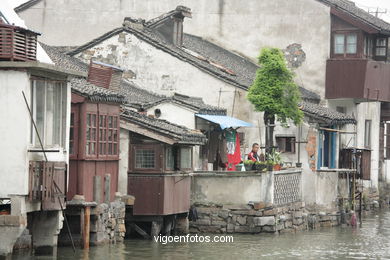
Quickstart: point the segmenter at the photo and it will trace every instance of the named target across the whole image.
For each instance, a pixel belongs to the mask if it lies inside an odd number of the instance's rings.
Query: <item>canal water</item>
[[[109,245],[92,248],[88,251],[78,250],[74,255],[71,248],[58,248],[58,259],[67,259],[71,260],[84,259],[102,260],[111,259],[119,260],[132,259],[172,259],[176,260],[189,259],[303,259],[390,259],[390,211],[386,210],[376,214],[371,214],[364,218],[362,226],[357,228],[343,227],[325,228],[295,233],[289,233],[278,235],[268,234],[246,235],[233,235],[234,243],[171,243],[165,244],[142,240],[126,240],[123,244]],[[11,259],[31,259],[27,253],[14,255]],[[35,257],[34,259],[52,259],[49,257]]]

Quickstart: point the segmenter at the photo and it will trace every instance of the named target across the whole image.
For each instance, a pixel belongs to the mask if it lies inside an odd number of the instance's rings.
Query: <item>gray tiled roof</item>
[[[300,104],[300,108],[304,113],[305,115],[314,119],[317,121],[331,125],[355,124],[356,124],[356,120],[353,116],[338,112],[332,109],[314,103],[302,101]]]
[[[254,63],[248,58],[240,56],[205,39],[201,37],[189,34],[184,34],[183,39],[183,47],[188,49],[208,60],[215,63],[220,65],[227,69],[233,74],[235,75],[236,81],[245,86],[249,87],[253,82],[255,75],[258,66]]]
[[[88,64],[87,64],[76,58],[65,54],[58,49],[57,47],[51,46],[41,43],[40,44],[45,51],[49,56],[51,60],[55,63],[56,66],[71,70],[72,70],[84,73],[85,73],[86,76],[88,72]]]
[[[177,125],[169,122],[165,120],[158,119],[144,115],[128,109],[124,109],[120,118],[131,123],[136,124],[155,132],[164,136],[167,136],[171,138],[177,142],[175,143],[188,144],[194,144],[192,145],[200,144],[204,144],[206,141],[206,136],[197,130],[192,130],[183,126]]]
[[[173,96],[166,96],[157,94],[143,89],[135,85],[134,83],[123,80],[121,86],[121,94],[125,96],[125,102],[127,106],[138,109],[147,109],[162,103],[168,102],[184,106],[194,110],[198,113],[207,114],[215,114],[226,115],[226,109],[221,108],[205,104],[201,98],[187,96],[175,93]]]
[[[383,33],[390,34],[390,24],[379,18],[356,6],[354,2],[346,0],[316,0],[318,1],[326,4],[336,8],[337,9],[341,10],[351,15],[361,21],[375,28]]]
[[[104,102],[123,103],[124,101],[124,96],[115,91],[97,86],[93,84],[88,82],[85,78],[77,77],[73,77],[70,81],[72,89],[72,92],[76,93],[89,99],[92,101],[99,102]]]

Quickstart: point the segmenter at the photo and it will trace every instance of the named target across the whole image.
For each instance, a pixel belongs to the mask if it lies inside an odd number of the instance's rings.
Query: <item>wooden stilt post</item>
[[[89,248],[90,234],[90,206],[86,206],[84,209],[84,216],[83,233],[83,247],[84,249],[88,249]]]

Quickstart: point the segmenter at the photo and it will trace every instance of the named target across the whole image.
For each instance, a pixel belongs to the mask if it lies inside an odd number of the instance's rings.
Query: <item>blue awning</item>
[[[229,128],[248,127],[252,126],[252,124],[232,117],[220,115],[210,115],[200,114],[196,114],[197,117],[201,118],[206,120],[220,125],[221,129]]]

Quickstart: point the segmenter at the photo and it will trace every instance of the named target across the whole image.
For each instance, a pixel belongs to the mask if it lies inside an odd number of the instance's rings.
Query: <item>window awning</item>
[[[232,128],[244,127],[248,127],[252,126],[252,124],[238,119],[233,117],[226,116],[220,115],[210,115],[200,114],[196,114],[197,117],[201,118],[206,120],[220,125],[221,129]]]

